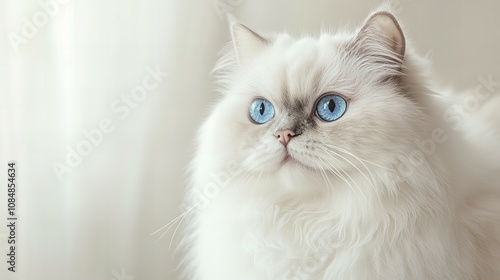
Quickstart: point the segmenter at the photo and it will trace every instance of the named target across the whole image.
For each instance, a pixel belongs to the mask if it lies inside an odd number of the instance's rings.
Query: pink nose
[[[285,147],[287,146],[287,145],[291,140],[294,135],[295,137],[295,132],[289,129],[285,129],[287,130],[280,130],[278,131],[274,134]]]

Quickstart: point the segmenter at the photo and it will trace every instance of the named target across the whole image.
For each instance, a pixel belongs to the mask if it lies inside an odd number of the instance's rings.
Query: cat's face
[[[225,126],[227,133],[223,135],[226,151],[237,152],[244,169],[255,172],[269,171],[274,172],[284,168],[317,171],[345,176],[345,171],[362,166],[368,161],[377,162],[383,165],[383,161],[393,162],[394,151],[416,136],[410,120],[418,119],[419,109],[402,91],[398,81],[401,71],[404,48],[404,37],[393,17],[386,14],[372,16],[358,33],[353,35],[323,35],[318,38],[293,39],[287,35],[280,35],[272,39],[265,39],[241,25],[233,26],[233,38],[239,62],[238,69],[229,76],[228,91],[214,113]],[[229,147],[239,147],[235,151]]]

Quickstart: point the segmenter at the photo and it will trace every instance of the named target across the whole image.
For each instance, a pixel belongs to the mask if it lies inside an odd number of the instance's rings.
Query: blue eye
[[[257,98],[252,101],[252,102],[249,109],[249,115],[252,120],[256,123],[259,124],[263,124],[269,121],[274,117],[275,111],[273,105],[268,101],[262,98]]]
[[[316,113],[318,117],[327,122],[331,122],[337,120],[342,117],[345,112],[347,107],[347,103],[344,98],[338,95],[332,94],[323,96],[317,103]]]

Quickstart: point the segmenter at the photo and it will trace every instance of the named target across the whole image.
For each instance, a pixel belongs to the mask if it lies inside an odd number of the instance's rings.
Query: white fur
[[[455,103],[449,95],[436,93],[429,84],[427,62],[416,55],[408,44],[401,64],[377,64],[374,57],[350,53],[356,33],[295,39],[284,33],[269,39],[270,44],[255,54],[244,64],[239,64],[232,49],[221,61],[219,67],[223,94],[200,131],[198,150],[192,166],[192,183],[186,200],[191,210],[183,244],[188,252],[185,259],[187,278],[199,280],[335,279],[346,280],[500,279],[500,170],[498,141],[481,135],[489,129],[471,118],[455,129],[445,112]],[[282,163],[287,151],[272,134],[288,122],[286,107],[282,103],[284,86],[293,99],[303,97],[312,113],[318,97],[327,92],[338,92],[350,99],[347,111],[341,119],[329,124],[315,118],[317,128],[305,131],[290,142],[289,150],[296,162]],[[253,124],[248,118],[248,105],[255,96],[263,96],[274,104],[277,114],[272,121],[263,125]],[[398,58],[382,46],[366,42],[373,52],[384,55],[397,62]],[[418,152],[425,157],[417,165]],[[427,144],[425,152],[417,142]],[[385,76],[392,78],[381,82]]]

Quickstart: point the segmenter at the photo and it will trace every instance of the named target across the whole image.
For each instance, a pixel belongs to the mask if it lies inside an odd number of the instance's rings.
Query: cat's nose
[[[293,137],[296,135],[295,132],[289,129],[284,129],[286,130],[281,130],[277,131],[274,135],[278,138],[281,143],[286,147]]]

